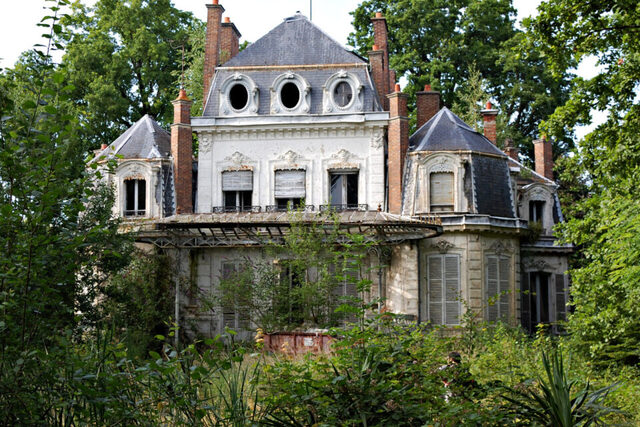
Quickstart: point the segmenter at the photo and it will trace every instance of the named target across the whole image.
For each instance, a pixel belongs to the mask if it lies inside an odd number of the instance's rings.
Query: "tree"
[[[71,14],[60,21],[68,32],[62,39],[66,44],[66,51],[61,64],[69,75],[69,81],[75,88],[70,96],[82,109],[83,136],[96,148],[101,143],[110,143],[142,116],[148,113],[167,126],[172,120],[172,107],[170,101],[175,98],[179,81],[174,72],[180,73],[182,66],[182,45],[189,52],[192,46],[189,34],[201,24],[191,13],[180,11],[173,6],[170,0],[99,0],[91,9],[78,2],[74,3]]]
[[[510,0],[457,0],[451,1],[435,0],[366,0],[353,13],[355,30],[349,37],[349,43],[365,56],[372,47],[373,37],[370,19],[378,11],[382,11],[387,19],[389,31],[390,66],[397,71],[398,78],[405,77],[408,82],[406,90],[412,97],[428,83],[441,92],[443,103],[450,107],[460,103],[462,91],[470,77],[470,64],[474,64],[482,79],[487,82],[486,91],[500,109],[500,121],[506,124],[499,137],[500,142],[507,137],[512,138],[526,157],[533,158],[532,140],[538,137],[538,124],[566,100],[565,93],[570,83],[566,68],[553,75],[534,45],[525,43],[522,31],[516,29],[514,23],[515,10]],[[556,137],[556,153],[560,153],[572,147],[571,132]],[[483,106],[489,99],[481,99],[479,103]]]
[[[622,0],[580,3],[563,0],[552,0],[541,5],[539,16],[528,24],[554,72],[577,64],[586,57],[595,56],[603,70],[592,79],[577,79],[568,102],[557,110],[543,125],[549,135],[560,134],[578,124],[590,124],[592,109],[607,111],[607,121],[600,125],[580,142],[572,160],[572,167],[564,170],[563,177],[568,182],[581,182],[586,188],[587,198],[577,203],[575,213],[559,228],[565,240],[578,244],[580,261],[572,269],[573,284],[572,291],[575,313],[570,317],[569,327],[576,344],[597,362],[637,364],[640,359],[640,318],[638,310],[640,306],[640,276],[638,268],[640,249],[640,191],[640,103],[637,96],[640,79],[640,13],[637,2]]]

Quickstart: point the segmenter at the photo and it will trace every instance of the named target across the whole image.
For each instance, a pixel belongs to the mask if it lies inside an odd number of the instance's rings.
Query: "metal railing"
[[[328,204],[326,205],[320,205],[320,212],[329,211],[331,210],[339,212],[346,211],[368,211],[368,204]]]
[[[127,217],[145,216],[146,214],[146,210],[124,210],[124,216]]]
[[[212,213],[231,213],[248,212],[252,212],[257,213],[261,211],[261,206],[217,206],[212,208]]]
[[[283,212],[294,211],[313,212],[315,211],[315,205],[307,205],[295,207],[296,206],[292,206],[270,205],[265,206],[265,212]]]

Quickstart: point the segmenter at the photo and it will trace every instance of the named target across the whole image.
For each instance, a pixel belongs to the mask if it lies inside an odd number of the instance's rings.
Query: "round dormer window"
[[[249,96],[246,86],[240,83],[236,83],[238,84],[233,85],[229,92],[229,101],[232,108],[237,111],[243,110],[247,105],[249,100]]]
[[[291,109],[295,109],[298,105],[300,101],[300,91],[298,87],[299,86],[292,82],[286,82],[282,87],[280,91],[280,101],[282,105],[286,108]]]
[[[333,100],[336,105],[342,108],[346,107],[352,102],[353,96],[353,91],[350,84],[346,81],[341,81],[334,87],[333,94]]]

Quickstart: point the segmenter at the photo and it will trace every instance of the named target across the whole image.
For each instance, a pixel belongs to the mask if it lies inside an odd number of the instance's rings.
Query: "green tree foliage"
[[[145,114],[150,114],[165,125],[171,122],[172,107],[170,102],[177,95],[178,79],[173,72],[180,72],[182,67],[182,45],[189,52],[191,48],[189,33],[200,24],[190,13],[177,10],[169,0],[98,0],[94,7],[89,8],[76,1],[73,5],[72,14],[61,20],[68,33],[63,39],[67,46],[62,65],[69,75],[69,82],[75,86],[71,93],[72,99],[81,107],[84,136],[95,146],[113,141],[126,129]]]
[[[588,195],[573,208],[568,222],[561,227],[564,238],[580,246],[579,261],[572,273],[575,312],[570,321],[570,329],[580,349],[586,351],[597,361],[606,363],[615,362],[634,364],[640,362],[640,319],[638,311],[640,304],[638,264],[640,245],[637,235],[640,223],[640,103],[638,99],[640,80],[640,9],[636,1],[614,1],[576,4],[567,0],[553,0],[541,5],[539,16],[529,24],[543,54],[549,58],[555,72],[577,64],[588,56],[596,57],[602,71],[591,79],[577,79],[568,103],[557,110],[544,126],[550,135],[561,134],[577,124],[590,124],[592,109],[606,111],[607,120],[582,140],[568,168],[564,168],[561,179],[570,184],[571,189]]]
[[[560,105],[564,104],[570,76],[562,68],[553,76],[535,44],[526,43],[523,32],[515,28],[514,21],[515,10],[510,0],[457,0],[451,1],[435,0],[366,0],[353,13],[355,30],[349,37],[349,42],[365,57],[373,44],[373,32],[370,20],[378,10],[383,12],[389,25],[390,66],[398,72],[398,78],[405,76],[409,84],[405,90],[413,97],[427,84],[440,91],[444,105],[451,107],[462,102],[461,97],[471,76],[470,64],[474,64],[482,79],[486,80],[486,90],[500,111],[500,120],[505,124],[499,136],[500,141],[507,137],[512,138],[525,156],[533,158],[532,140],[538,136],[538,125]],[[572,147],[571,132],[556,136],[556,153],[560,153]],[[475,101],[484,106],[488,98]]]

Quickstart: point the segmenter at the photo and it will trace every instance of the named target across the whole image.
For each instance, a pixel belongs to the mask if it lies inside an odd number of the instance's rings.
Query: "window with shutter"
[[[248,330],[250,326],[250,316],[248,308],[242,305],[227,294],[223,294],[222,299],[223,303],[221,309],[223,326],[236,330]],[[221,267],[221,280],[232,280],[234,276],[238,273],[240,266],[240,262],[224,262]],[[228,292],[228,289],[223,288],[221,292]]]
[[[564,275],[560,274],[555,274],[556,298],[556,321],[562,321],[566,320],[566,303],[567,305],[566,296],[565,279]]]
[[[306,195],[306,172],[303,170],[288,170],[284,171],[275,171],[275,189],[274,193],[278,209],[289,209],[299,207]]]
[[[486,256],[486,284],[487,306],[487,320],[493,322],[500,320],[507,321],[509,317],[510,307],[509,297],[510,291],[510,283],[511,263],[509,257]]]
[[[450,172],[435,172],[430,174],[429,179],[429,189],[430,211],[435,212],[450,212],[454,211],[454,192],[453,190],[454,174]]]
[[[434,324],[457,325],[460,321],[460,282],[459,259],[459,255],[432,255],[427,258],[428,296],[427,301],[428,317],[430,322]]]
[[[226,211],[243,211],[250,210],[252,205],[253,175],[253,171],[227,171],[222,173],[222,186],[224,202],[224,207]]]

